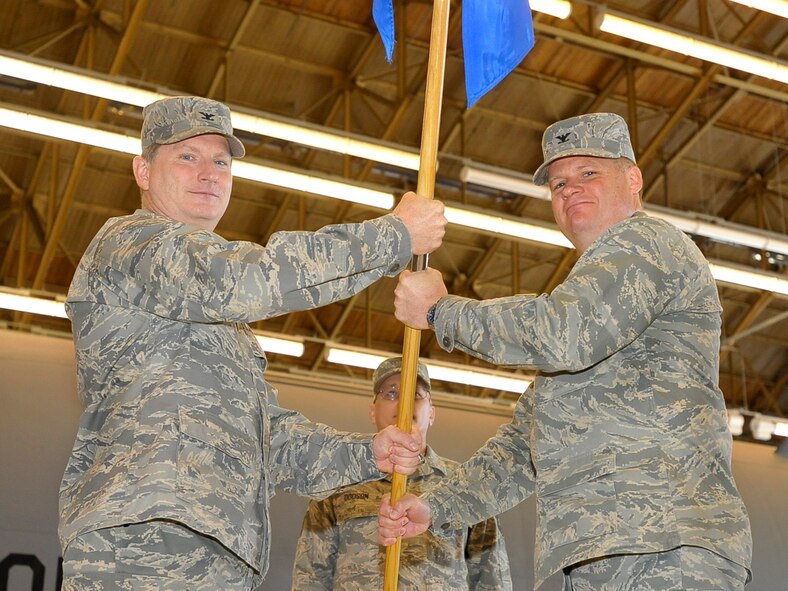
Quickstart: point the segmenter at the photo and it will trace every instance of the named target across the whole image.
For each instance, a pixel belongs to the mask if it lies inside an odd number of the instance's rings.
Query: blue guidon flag
[[[467,102],[469,108],[486,93],[493,88],[518,65],[533,46],[535,40],[531,12],[528,0],[462,0],[462,30]],[[391,61],[395,42],[393,0],[373,0],[373,17],[382,38],[388,61]]]

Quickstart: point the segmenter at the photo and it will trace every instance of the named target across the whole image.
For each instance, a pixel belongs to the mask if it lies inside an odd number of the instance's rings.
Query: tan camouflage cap
[[[142,150],[154,144],[172,144],[196,136],[206,134],[221,134],[227,139],[232,157],[241,158],[245,153],[244,145],[233,134],[230,111],[226,105],[214,100],[198,97],[181,96],[162,99],[147,105],[143,110],[143,124],[141,134]]]
[[[379,387],[382,382],[393,375],[401,373],[402,363],[402,357],[394,357],[384,360],[375,370],[373,376],[373,392],[377,392]],[[426,365],[420,361],[417,362],[417,377],[424,382],[428,390],[431,389],[430,379]]]
[[[631,143],[627,125],[623,118],[613,113],[592,113],[569,118],[552,124],[545,130],[542,141],[544,161],[534,174],[534,182],[537,186],[546,184],[548,179],[548,167],[555,160],[570,156],[588,156],[615,159],[625,157],[635,163],[635,156]]]

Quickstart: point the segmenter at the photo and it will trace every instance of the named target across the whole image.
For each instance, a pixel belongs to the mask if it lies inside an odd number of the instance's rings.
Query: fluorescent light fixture
[[[788,279],[776,274],[757,271],[750,268],[710,261],[710,266],[712,274],[716,281],[749,287],[755,289],[772,292],[783,295],[788,295]]]
[[[431,379],[456,383],[465,384],[482,388],[486,388],[511,392],[520,394],[523,393],[530,383],[530,380],[520,379],[502,375],[459,368],[443,366],[428,362],[425,362],[428,368]]]
[[[570,2],[566,0],[530,0],[529,5],[532,10],[550,15],[561,19],[565,19],[569,17],[571,13],[572,7]]]
[[[558,230],[549,227],[525,222],[513,216],[506,216],[502,214],[494,215],[472,210],[467,207],[463,209],[447,206],[444,211],[447,219],[451,223],[467,227],[475,230],[502,236],[524,239],[573,249],[573,244]]]
[[[742,413],[737,410],[733,409],[734,410],[728,410],[727,415],[727,420],[730,431],[733,436],[738,436],[742,435],[745,419]]]
[[[301,340],[286,339],[266,333],[261,333],[255,332],[255,337],[263,350],[267,353],[273,353],[297,357],[303,356],[305,348],[304,344]]]
[[[749,429],[750,435],[755,439],[761,441],[768,441],[773,436],[788,437],[788,420],[774,416],[755,413],[744,408],[732,408],[727,410],[728,420],[728,425],[733,436],[739,436],[743,434],[745,421],[745,416],[750,416]]]
[[[778,436],[784,437],[788,437],[788,422],[784,421],[778,421],[775,425],[773,435]]]
[[[0,292],[0,308],[22,312],[64,318],[68,318],[65,311],[64,302],[55,300],[32,296],[21,290],[13,291],[4,287]],[[267,353],[275,353],[298,357],[303,355],[305,346],[302,341],[282,338],[268,334],[255,333],[255,337],[263,350]]]
[[[700,214],[680,214],[674,210],[658,206],[650,205],[644,208],[650,215],[666,220],[685,232],[706,237],[723,242],[739,245],[775,253],[788,254],[788,241],[780,234],[752,228],[710,216],[704,216]]]
[[[492,188],[549,201],[551,200],[551,194],[548,186],[536,186],[531,175],[518,175],[511,171],[489,167],[466,166],[461,167],[460,178],[463,182]]]
[[[788,84],[788,65],[778,59],[746,51],[731,45],[716,43],[688,33],[648,23],[608,11],[602,11],[599,16],[599,30],[606,32],[728,67],[783,82]]]
[[[233,161],[233,176],[291,190],[301,191],[390,210],[394,203],[393,193],[364,186],[351,184],[345,181],[281,168],[241,161]],[[140,152],[139,139],[131,136],[102,130],[53,118],[0,107],[0,126],[16,129],[42,135],[136,155]]]
[[[776,422],[762,415],[755,415],[750,422],[750,430],[753,438],[760,441],[767,441],[771,438],[775,431],[776,426]]]
[[[65,310],[64,303],[60,301],[31,296],[29,293],[22,290],[11,290],[7,288],[3,288],[0,292],[0,308],[23,312],[62,318],[68,318]]]
[[[96,73],[90,74],[85,70],[80,70],[76,68],[65,68],[52,62],[38,61],[31,61],[27,58],[15,57],[13,53],[5,52],[0,52],[0,74],[41,84],[102,98],[109,100],[142,107],[167,95],[99,78]]]
[[[788,1],[784,0],[731,0],[736,3],[780,16],[784,18],[788,19]]]
[[[128,136],[58,119],[5,108],[0,105],[0,126],[69,141],[74,141],[102,148],[136,155],[140,153],[140,142],[139,138]]]
[[[334,363],[374,370],[377,366],[390,356],[380,353],[369,353],[356,350],[345,349],[334,347],[329,347],[327,355],[327,361]]]
[[[234,128],[265,136],[278,138],[319,149],[355,156],[413,170],[419,170],[420,154],[416,152],[409,152],[349,135],[343,135],[322,130],[308,124],[295,124],[272,117],[262,117],[235,111],[231,114]]]
[[[643,208],[651,215],[666,220],[685,232],[706,237],[723,242],[745,246],[774,253],[788,254],[788,241],[781,234],[760,230],[729,222],[725,220],[699,214],[689,214],[683,215],[674,210],[658,206],[648,205]],[[460,179],[464,182],[547,200],[551,199],[549,189],[545,186],[536,186],[530,176],[492,167],[466,166],[460,170]]]
[[[235,129],[302,144],[311,147],[359,157],[417,171],[421,157],[417,151],[407,151],[382,142],[376,142],[364,137],[323,130],[307,123],[290,121],[280,117],[272,116],[263,117],[233,110],[232,119]],[[140,107],[170,95],[146,90],[118,82],[97,77],[95,73],[73,68],[68,68],[42,61],[35,62],[19,58],[8,52],[0,52],[0,73],[13,77]]]
[[[391,209],[395,203],[393,193],[351,184],[343,180],[326,178],[301,172],[246,162],[241,160],[235,160],[232,165],[233,176],[266,184],[324,196],[384,209]]]
[[[502,372],[498,372],[491,370],[476,369],[470,370],[460,365],[421,359],[427,367],[431,379],[512,392],[520,394],[530,385],[531,380]],[[394,355],[385,353],[335,345],[328,348],[327,358],[329,362],[374,370],[383,360]]]

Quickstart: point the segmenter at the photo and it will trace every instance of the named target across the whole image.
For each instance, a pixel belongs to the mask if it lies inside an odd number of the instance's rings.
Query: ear
[[[632,195],[639,194],[643,187],[643,178],[641,169],[638,167],[633,165],[628,168],[628,178],[631,190]]]
[[[371,423],[376,424],[376,420],[375,405],[373,402],[369,407],[369,416]]]
[[[140,156],[135,156],[132,164],[134,176],[137,183],[141,190],[146,191],[149,189],[150,179],[149,180],[150,172],[149,163]]]
[[[430,404],[429,427],[430,426],[432,426],[434,422],[435,418],[436,410],[434,405]]]

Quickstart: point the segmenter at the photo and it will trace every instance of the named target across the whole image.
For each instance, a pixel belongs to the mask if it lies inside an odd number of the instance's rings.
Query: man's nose
[[[206,164],[201,167],[199,172],[201,180],[205,180],[215,182],[218,180],[218,172],[212,162],[211,164]]]
[[[570,197],[575,194],[580,190],[580,186],[579,182],[571,180],[566,180],[564,186],[561,191],[562,197],[566,198]]]

